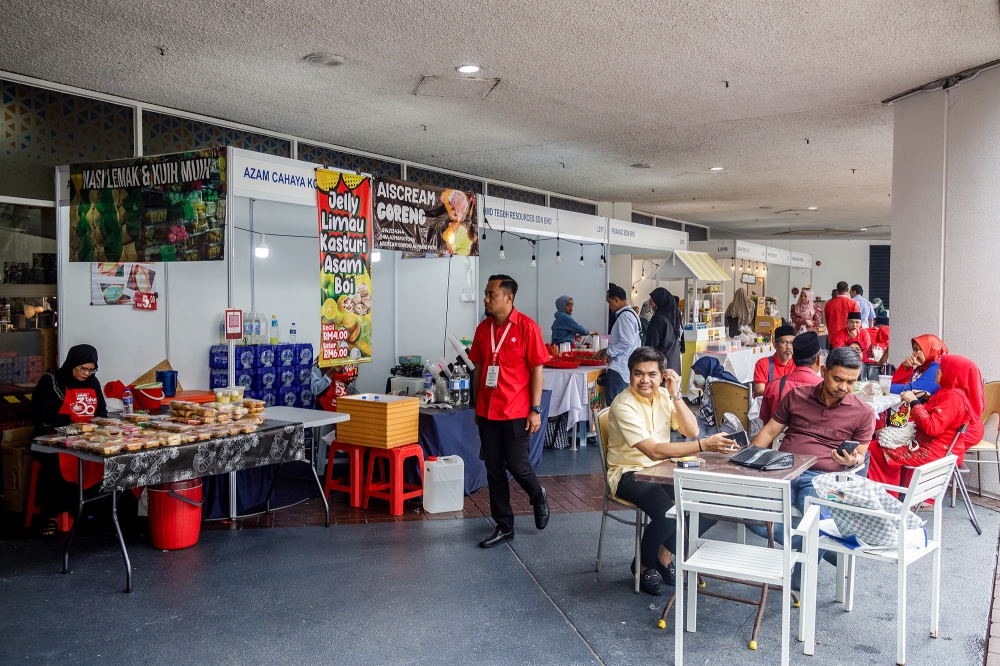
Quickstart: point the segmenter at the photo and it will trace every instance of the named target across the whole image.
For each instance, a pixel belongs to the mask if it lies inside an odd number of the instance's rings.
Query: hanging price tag
[[[134,305],[135,309],[145,310],[149,310],[153,311],[157,310],[157,301],[156,294],[148,293],[136,293],[134,296]]]

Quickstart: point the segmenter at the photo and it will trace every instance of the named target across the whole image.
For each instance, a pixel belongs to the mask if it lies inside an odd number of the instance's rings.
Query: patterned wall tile
[[[0,154],[0,195],[49,200],[54,199],[53,167],[65,164],[126,158],[133,154],[133,108],[7,81],[0,81],[3,108],[2,131],[2,148]]]
[[[407,172],[407,180],[421,184],[454,189],[481,194],[483,193],[483,181],[454,175],[417,167],[408,167]]]
[[[398,179],[402,179],[402,167],[400,163],[343,152],[328,148],[299,142],[297,159],[341,169],[351,170],[361,173],[367,173],[374,176]]]
[[[291,157],[291,142],[281,138],[212,124],[205,122],[152,111],[143,111],[143,155],[156,155],[232,146],[239,148],[282,157]]]
[[[546,198],[544,194],[537,192],[522,190],[517,188],[489,183],[488,186],[488,193],[490,196],[499,197],[504,199],[542,206],[546,206]]]
[[[572,211],[590,215],[597,215],[597,208],[596,204],[592,204],[570,199],[566,199],[552,195],[549,196],[550,207],[558,209]]]

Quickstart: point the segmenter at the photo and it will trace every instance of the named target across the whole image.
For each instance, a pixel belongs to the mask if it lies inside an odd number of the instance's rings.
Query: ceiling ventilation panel
[[[500,82],[499,78],[444,77],[434,76],[423,76],[420,82],[414,91],[414,95],[455,99],[485,100],[488,95],[493,91]]]

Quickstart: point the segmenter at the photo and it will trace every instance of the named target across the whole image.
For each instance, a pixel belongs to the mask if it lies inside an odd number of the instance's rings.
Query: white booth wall
[[[477,294],[477,312],[482,313],[482,295],[489,275],[502,273],[512,276],[518,283],[518,294],[515,300],[516,307],[536,321],[541,326],[543,339],[551,341],[551,326],[556,309],[555,302],[559,296],[568,295],[574,299],[573,319],[589,329],[605,333],[608,307],[605,300],[608,278],[608,267],[599,266],[600,257],[605,251],[601,245],[583,245],[584,267],[579,266],[580,245],[566,241],[560,242],[561,263],[555,264],[556,243],[554,239],[541,240],[535,247],[536,267],[530,267],[532,248],[530,243],[507,234],[504,238],[505,261],[499,260],[499,233],[488,232],[486,241],[480,240],[480,270]]]

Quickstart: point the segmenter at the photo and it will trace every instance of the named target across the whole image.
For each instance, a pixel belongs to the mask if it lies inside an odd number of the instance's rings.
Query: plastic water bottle
[[[226,335],[226,325],[224,319],[220,324],[220,336],[219,345],[227,345],[228,343]]]
[[[470,405],[471,395],[471,378],[464,366],[461,371],[462,375],[461,395],[462,405],[467,407]]]
[[[455,368],[449,381],[449,396],[451,404],[458,406],[461,404],[461,381],[458,368]]]
[[[296,344],[296,326],[295,322],[292,322],[289,334],[288,344]]]
[[[251,344],[256,345],[262,344],[261,335],[263,325],[261,320],[261,316],[258,312],[251,313],[251,322],[253,331]]]
[[[273,345],[279,344],[279,337],[278,320],[276,315],[272,315],[270,325],[270,332],[269,343]]]
[[[130,389],[126,388],[122,399],[123,403],[123,415],[130,415],[134,413],[133,401],[133,397]]]
[[[433,375],[430,370],[430,361],[424,361],[424,368],[422,376],[424,389],[428,394],[433,395]]]

